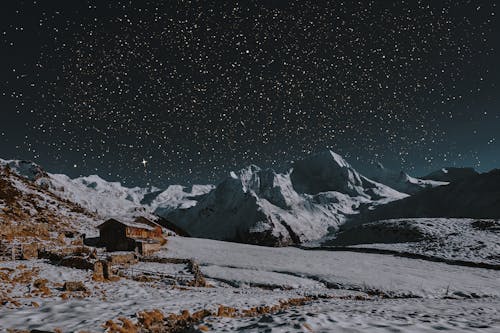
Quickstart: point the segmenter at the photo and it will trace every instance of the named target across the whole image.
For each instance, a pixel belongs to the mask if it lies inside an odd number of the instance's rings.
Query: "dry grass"
[[[72,217],[64,216],[60,211],[77,212],[82,216],[91,218],[95,218],[94,214],[88,212],[79,206],[65,199],[58,197],[51,192],[30,181],[11,172],[9,168],[4,167],[0,167],[0,201],[4,206],[0,211],[0,239],[4,242],[11,242],[15,240],[20,240],[21,242],[44,241],[50,241],[56,244],[62,245],[66,243],[64,236],[60,236],[53,239],[49,236],[51,232],[58,232],[61,230],[76,231],[74,227],[77,216]]]

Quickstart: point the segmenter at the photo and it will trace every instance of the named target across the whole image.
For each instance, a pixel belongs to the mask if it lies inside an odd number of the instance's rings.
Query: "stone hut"
[[[99,244],[106,247],[107,251],[135,251],[143,255],[148,255],[160,249],[161,245],[165,242],[161,226],[145,218],[141,217],[132,222],[132,221],[119,220],[114,218],[109,219],[100,225],[98,227],[100,235],[99,240]]]

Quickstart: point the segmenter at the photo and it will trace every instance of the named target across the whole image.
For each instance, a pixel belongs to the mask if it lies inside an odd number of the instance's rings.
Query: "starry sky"
[[[66,173],[72,176],[98,174],[106,179],[140,186],[215,182],[229,171],[252,163],[281,170],[295,160],[324,149],[337,151],[362,172],[368,171],[376,160],[394,169],[403,169],[414,175],[422,175],[443,166],[471,166],[484,171],[500,166],[500,92],[498,8],[495,0],[301,1],[270,0],[223,1],[129,0],[125,1],[79,0],[17,0],[1,4],[0,20],[0,157],[34,160],[52,172]]]

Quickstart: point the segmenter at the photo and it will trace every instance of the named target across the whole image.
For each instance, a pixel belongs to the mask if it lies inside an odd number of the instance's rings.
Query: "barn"
[[[148,255],[160,249],[161,245],[165,242],[161,226],[145,218],[141,217],[131,221],[120,220],[113,218],[109,219],[98,226],[99,232],[99,245],[106,247],[107,251],[135,251],[143,255]]]

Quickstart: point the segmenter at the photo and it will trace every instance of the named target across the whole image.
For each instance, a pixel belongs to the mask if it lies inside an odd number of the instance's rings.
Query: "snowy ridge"
[[[163,191],[156,187],[146,188],[135,187],[131,188],[125,187],[119,182],[110,182],[96,175],[92,175],[73,179],[63,174],[53,174],[45,172],[42,167],[31,161],[11,160],[0,160],[0,166],[7,166],[16,174],[51,192],[59,197],[75,203],[96,214],[102,219],[113,217],[129,219],[139,215],[154,218],[153,212],[163,213],[178,209],[183,209],[196,205],[197,199],[213,189],[213,185],[194,185],[189,188],[178,185],[172,185]]]
[[[360,174],[346,161],[339,155],[329,150],[327,150],[308,157],[295,163],[291,174],[291,178],[294,187],[298,193],[316,194],[324,192],[336,191],[354,197],[362,197],[374,201],[382,200],[386,202],[405,197],[407,196],[385,185],[376,182]]]
[[[499,204],[500,192],[500,170],[496,169],[489,172],[480,174],[466,178],[462,180],[452,182],[448,185],[431,188],[404,199],[381,206],[369,212],[361,219],[365,222],[388,219],[412,217],[431,217],[435,218],[446,217],[471,218],[500,218],[500,208]]]
[[[66,199],[77,203],[91,211],[96,213],[103,217],[118,216],[128,216],[133,215],[146,214],[147,210],[140,203],[140,202],[148,190],[139,188],[128,188],[124,187],[118,182],[109,182],[95,175],[72,179],[65,175],[61,174],[48,174],[48,177],[36,180],[38,184],[46,187],[51,191]]]
[[[421,177],[422,179],[429,180],[441,181],[450,182],[454,182],[464,180],[470,177],[478,176],[476,175],[480,174],[473,168],[469,167],[462,167],[464,168],[456,167],[446,167],[433,172],[425,176]]]
[[[89,211],[71,201],[66,200],[34,182],[33,179],[43,179],[47,175],[40,167],[33,163],[24,161],[9,161],[1,160],[0,165],[0,224],[1,228],[0,235],[10,238],[20,237],[25,238],[34,237],[47,240],[63,231],[75,230],[82,233],[92,233],[97,222],[95,216]]]
[[[428,179],[421,179],[413,177],[409,175],[403,171],[397,172],[388,168],[384,167],[381,163],[377,163],[376,169],[372,171],[370,178],[376,181],[386,185],[401,192],[409,194],[414,194],[424,189],[429,188],[433,188],[439,186],[446,185],[449,183],[445,181],[439,181]]]
[[[354,246],[360,248],[378,249],[389,250],[401,253],[409,253],[423,255],[429,257],[465,261],[475,263],[483,263],[495,265],[500,265],[500,221],[488,219],[484,220],[460,218],[417,218],[415,219],[398,219],[378,221],[364,224],[343,230],[336,235],[334,239],[327,240],[322,245],[327,246]]]
[[[151,202],[140,201],[144,204],[148,205],[155,214],[162,215],[166,214],[177,209],[186,209],[196,205],[198,201],[215,187],[214,185],[192,185],[191,187],[187,187],[179,185],[171,185],[164,191],[159,192]]]
[[[140,215],[154,218],[153,213],[161,214],[177,209],[184,209],[195,205],[198,197],[202,196],[214,187],[211,185],[194,185],[189,189],[179,185],[172,185],[163,191],[155,187],[149,188],[143,188],[137,187],[131,188],[125,187],[118,182],[109,182],[95,175],[73,179],[63,175],[50,174],[47,178],[38,179],[39,184],[46,184],[50,190],[67,199],[77,203],[98,214],[104,217],[119,217],[128,218]]]
[[[271,169],[262,169],[257,166],[252,165],[237,172],[232,172],[195,205],[187,209],[174,210],[161,215],[192,236],[264,245],[280,246],[299,243],[320,238],[343,223],[347,215],[356,214],[361,207],[373,206],[403,198],[407,196],[361,175],[355,170],[340,156],[330,151],[325,151],[295,163],[293,169],[286,173],[280,174]]]

